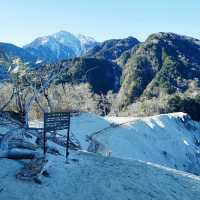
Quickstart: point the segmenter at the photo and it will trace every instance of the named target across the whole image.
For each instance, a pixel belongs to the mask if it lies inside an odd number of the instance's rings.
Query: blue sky
[[[66,30],[75,33],[85,34],[91,36],[100,41],[113,38],[123,38],[129,36],[133,36],[142,41],[151,33],[162,31],[173,32],[195,37],[200,39],[200,0],[0,0],[0,22],[1,26],[0,37],[0,41],[13,43],[20,46],[30,42],[36,37],[51,34],[60,30]]]

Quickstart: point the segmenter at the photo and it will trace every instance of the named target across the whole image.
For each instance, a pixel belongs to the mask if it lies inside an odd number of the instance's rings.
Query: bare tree
[[[28,122],[29,114],[32,108],[32,106],[35,101],[38,103],[41,97],[44,96],[47,101],[48,105],[49,111],[52,111],[52,108],[50,100],[47,93],[48,89],[54,80],[60,77],[62,73],[68,67],[69,66],[64,64],[54,65],[47,65],[46,68],[41,67],[37,70],[33,70],[29,73],[27,73],[26,80],[26,81],[29,85],[29,86],[32,91],[32,96],[26,101],[25,108],[25,123],[28,128]],[[34,78],[29,79],[30,77],[31,76]]]
[[[0,112],[4,111],[8,106],[11,102],[13,98],[15,95],[15,89],[11,84],[12,89],[11,87],[11,93],[9,94],[6,92],[9,92],[7,88],[8,88],[8,85],[7,85],[3,83],[2,84],[1,90],[1,94],[2,96],[0,97],[5,99],[3,100],[1,100],[1,105],[2,103],[0,110]],[[4,96],[5,94],[6,93],[8,94],[6,95],[10,95],[8,98]],[[5,87],[6,89],[3,93],[2,89],[3,91]]]

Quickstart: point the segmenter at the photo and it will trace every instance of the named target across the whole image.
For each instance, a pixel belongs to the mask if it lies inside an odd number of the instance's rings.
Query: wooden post
[[[44,112],[44,122],[43,135],[43,155],[45,159],[46,156],[46,116]]]
[[[66,151],[66,162],[68,160],[69,152],[69,145],[70,135],[69,137],[70,131],[70,112],[69,115],[69,119],[67,133],[67,138]]]

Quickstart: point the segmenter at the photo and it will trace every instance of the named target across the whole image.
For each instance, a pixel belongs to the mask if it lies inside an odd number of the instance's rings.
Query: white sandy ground
[[[78,200],[108,200],[112,199],[117,200],[149,200],[153,199],[158,200],[198,200],[200,193],[200,178],[196,176],[179,171],[174,170],[137,161],[128,161],[120,159],[85,153],[73,153],[70,157],[79,160],[74,162],[72,161],[66,165],[64,157],[58,156],[48,156],[51,163],[49,170],[50,176],[42,178],[43,183],[39,185],[33,182],[28,182],[15,179],[15,173],[20,169],[21,164],[15,161],[4,159],[0,161],[0,186],[1,190],[0,195],[0,200],[65,200],[69,199]]]
[[[178,113],[172,114],[161,115],[139,119],[129,123],[123,125],[119,127],[109,129],[98,134],[94,137],[95,142],[102,144],[96,151],[104,155],[109,153],[112,157],[116,157],[126,159],[132,159],[155,163],[165,166],[185,171],[194,173],[200,175],[200,128],[200,124],[189,119],[188,116],[183,113]],[[114,119],[119,121],[115,123],[120,123],[119,119]]]
[[[77,117],[72,118],[72,131],[81,144],[84,152],[90,144],[86,139],[86,136],[102,129],[106,130],[94,135],[94,139],[100,142],[103,147],[98,152],[104,155],[107,151],[111,151],[111,157],[105,157],[98,154],[83,152],[71,152],[70,158],[75,160],[66,165],[64,156],[57,156],[48,155],[50,177],[43,177],[41,185],[31,182],[17,180],[15,176],[22,166],[22,162],[5,159],[0,159],[0,200],[65,200],[69,199],[78,200],[111,200],[148,200],[152,199],[159,200],[185,200],[196,200],[200,199],[200,177],[173,169],[172,168],[199,173],[200,168],[198,155],[199,147],[195,145],[194,139],[199,139],[199,124],[189,119],[182,113],[163,115],[139,119],[105,118],[85,113]],[[18,132],[18,127],[11,124],[8,126],[0,126],[0,133],[2,134],[13,127]],[[131,122],[119,127],[105,129],[113,123],[120,124],[130,120]],[[62,153],[64,155],[64,149],[55,145]]]
[[[159,164],[165,166],[188,172],[191,172],[200,175],[200,147],[195,143],[199,142],[200,145],[200,124],[192,120],[185,113],[178,113],[158,115],[150,117],[139,118],[127,117],[102,117],[87,113],[84,113],[77,117],[73,117],[71,121],[71,131],[77,140],[80,142],[82,149],[86,151],[92,142],[87,140],[87,136],[94,135],[93,137],[94,141],[101,144],[98,149],[95,149],[95,152],[105,155],[109,154],[113,157],[119,157],[117,158],[140,160]],[[32,122],[31,126],[38,126],[39,122]],[[121,126],[113,127],[112,124],[122,124]],[[66,134],[66,131],[60,131],[61,134]],[[40,128],[42,125],[40,122]]]

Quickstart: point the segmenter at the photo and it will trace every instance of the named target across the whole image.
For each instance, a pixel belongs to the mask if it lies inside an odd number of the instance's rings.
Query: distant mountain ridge
[[[105,42],[100,43],[90,50],[86,55],[86,57],[92,57],[109,60],[109,61],[113,61],[120,57],[125,51],[131,49],[136,45],[140,43],[136,38],[132,37],[127,37],[129,38],[119,39],[114,39],[103,41]]]
[[[16,58],[19,58],[24,62],[34,63],[37,59],[36,57],[32,55],[28,52],[22,48],[19,47],[12,44],[6,43],[2,43],[1,41],[0,46],[0,51],[3,55],[4,53],[4,58],[6,61],[10,61]]]
[[[0,46],[0,80],[3,80],[8,78],[9,76],[9,72],[13,70],[16,66],[16,64],[14,64],[15,61],[19,59],[20,60],[28,66],[33,67],[36,65],[37,59],[36,57],[32,55],[28,52],[22,48],[16,46],[12,44],[6,43],[2,43],[1,41]]]
[[[69,32],[63,31],[61,31],[54,34],[47,36],[37,38],[32,42],[31,43],[24,46],[23,48],[31,54],[41,60],[47,63],[53,63],[58,62],[65,59],[69,59],[80,56],[97,45],[99,43],[92,38],[87,36],[81,35],[75,35]]]

